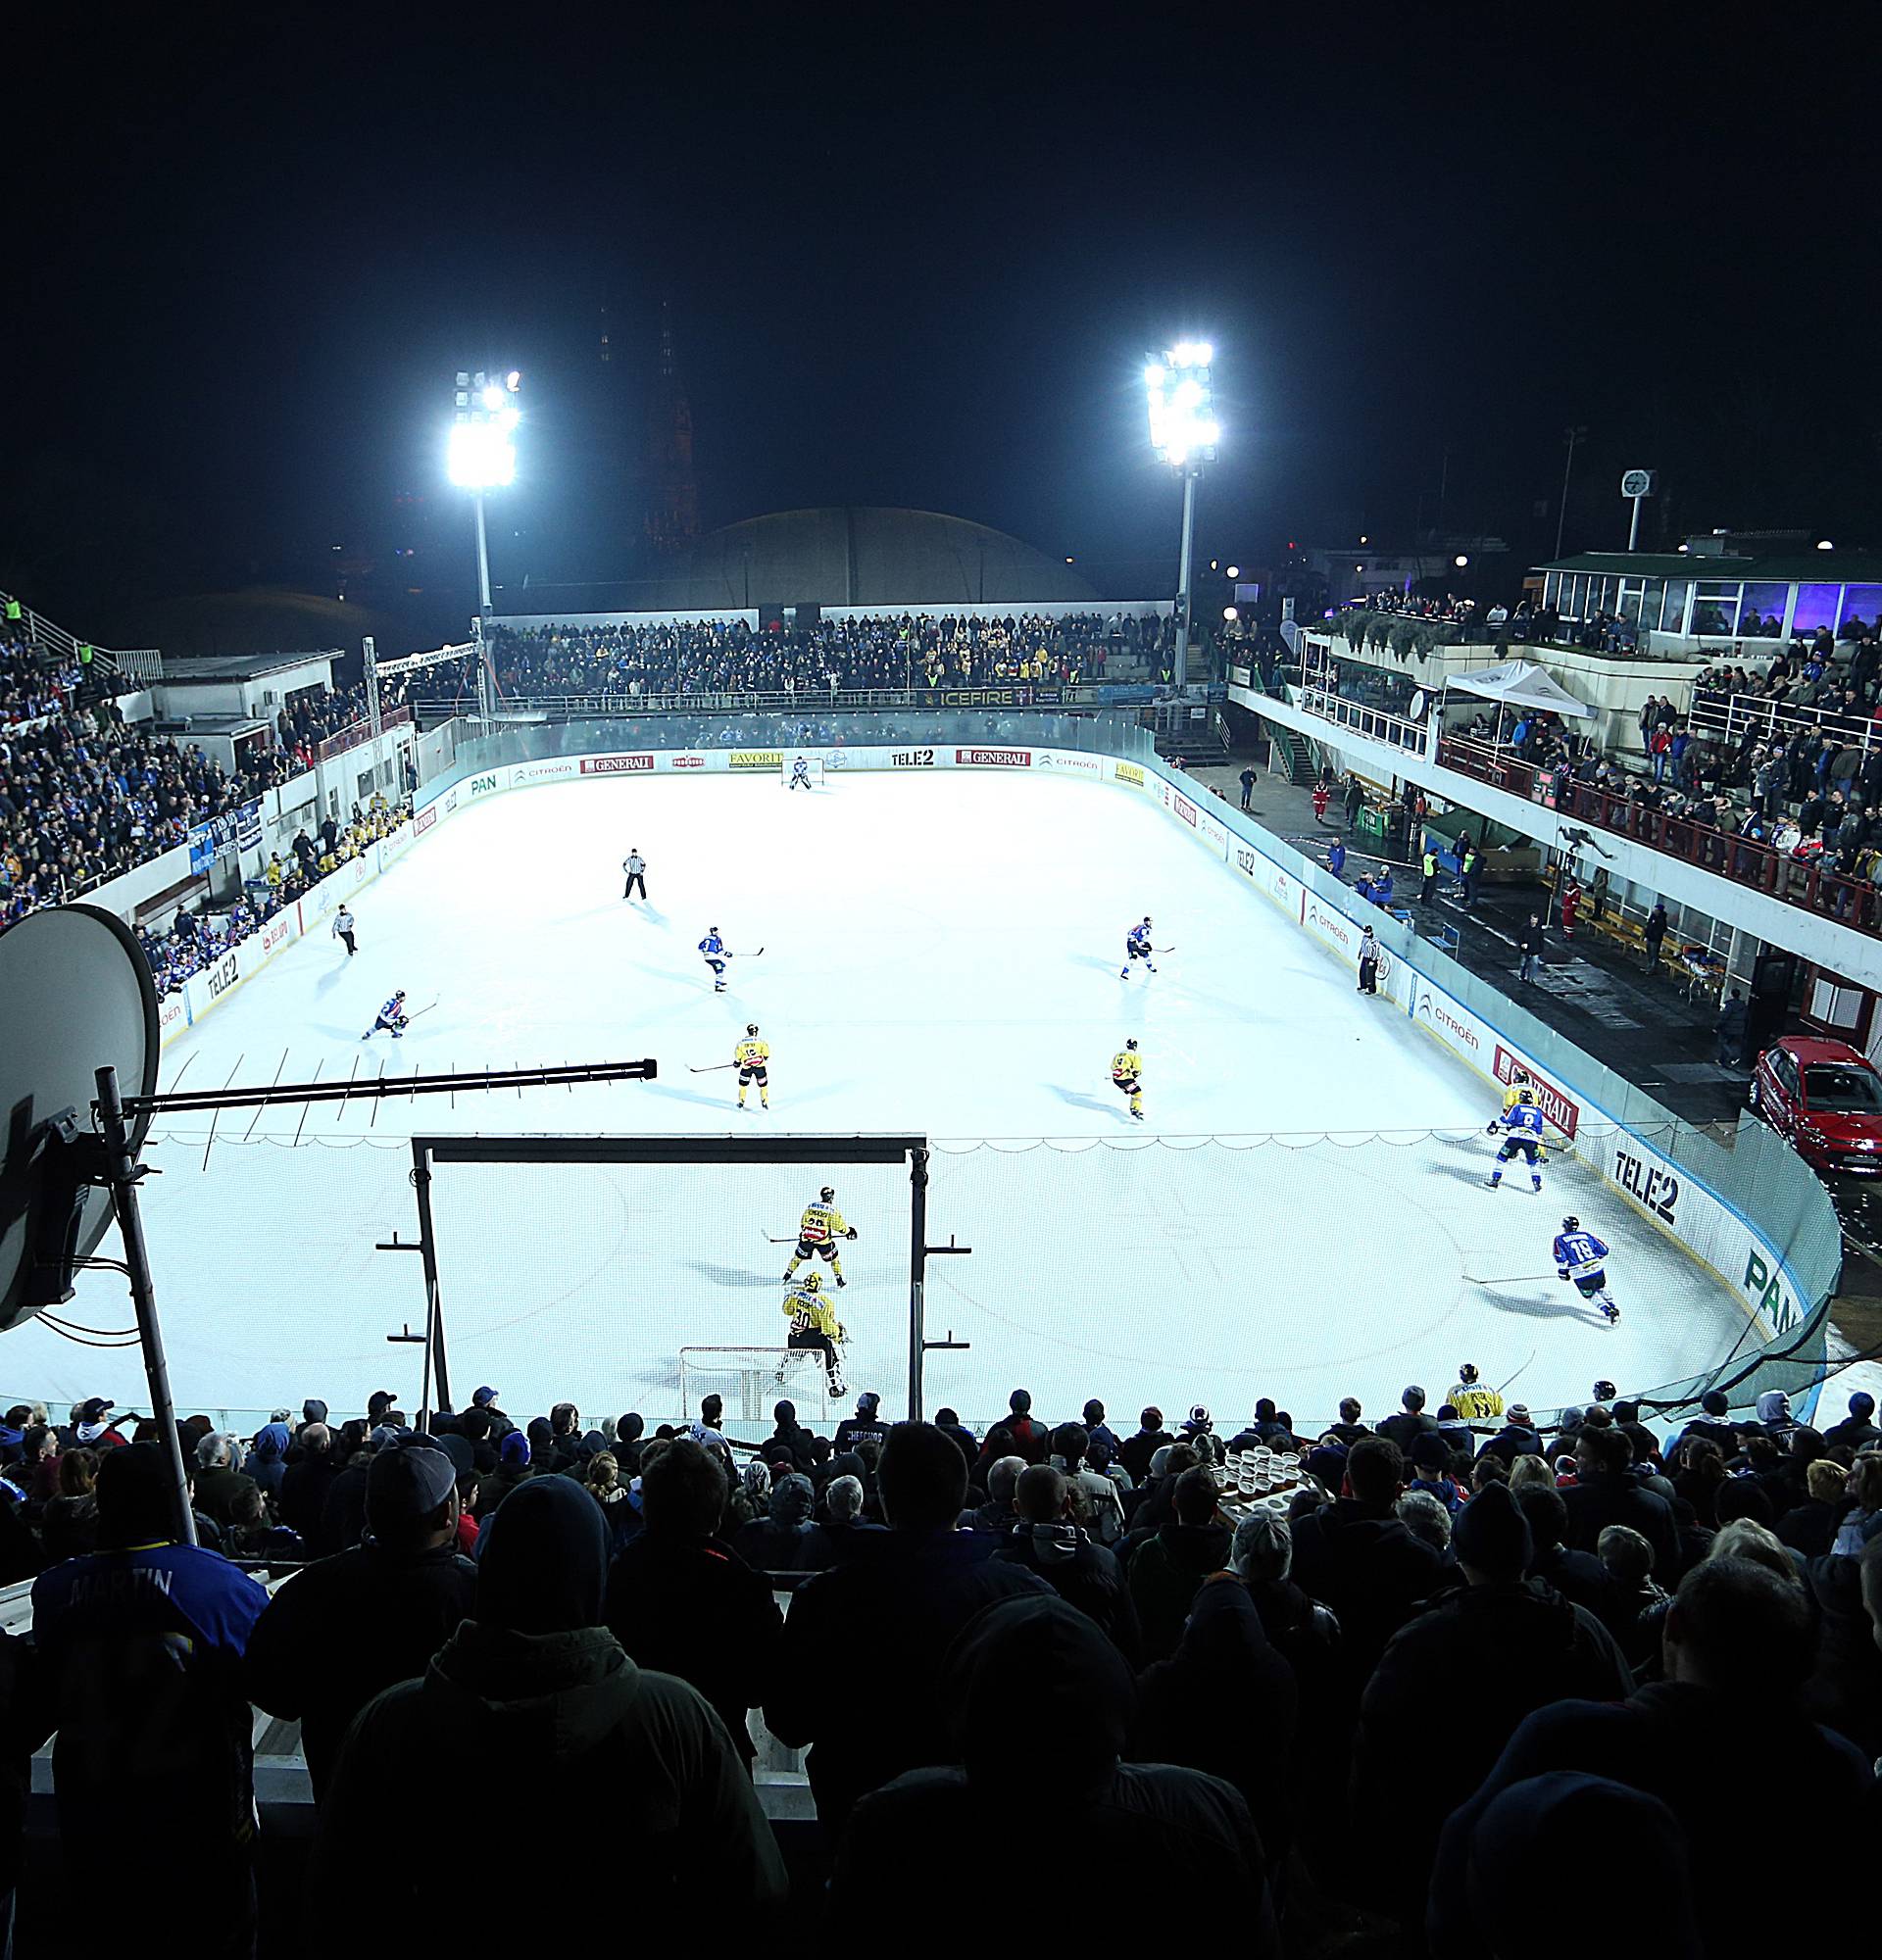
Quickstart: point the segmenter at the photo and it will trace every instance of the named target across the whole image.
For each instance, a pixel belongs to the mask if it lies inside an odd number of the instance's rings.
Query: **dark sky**
[[[470,599],[470,522],[440,472],[450,375],[459,365],[517,364],[528,378],[521,481],[495,514],[497,573],[507,582],[619,576],[639,531],[639,425],[661,293],[669,294],[696,421],[702,514],[708,524],[806,503],[908,503],[988,521],[1080,562],[1109,593],[1165,593],[1173,582],[1177,492],[1146,451],[1141,357],[1189,331],[1213,338],[1226,440],[1202,503],[1203,556],[1269,559],[1288,538],[1406,537],[1420,516],[1504,533],[1522,556],[1552,545],[1566,422],[1588,426],[1566,543],[1622,545],[1621,466],[1658,466],[1663,529],[1788,526],[1882,545],[1873,14],[1823,8],[1741,33],[1722,16],[1637,7],[1610,30],[1564,13],[1334,8],[1182,15],[1059,9],[812,11],[618,10],[605,29],[518,9],[480,28],[467,14],[210,7],[44,21],[10,51],[6,237],[7,466],[0,498],[0,581],[80,626],[134,621],[138,602],[262,580],[322,585],[330,545],[372,558],[417,543],[414,639],[460,622]],[[618,363],[595,359],[605,305]]]

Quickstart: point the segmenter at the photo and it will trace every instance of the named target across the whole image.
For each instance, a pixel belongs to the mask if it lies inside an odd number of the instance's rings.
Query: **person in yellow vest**
[[[1114,1054],[1112,1065],[1112,1076],[1114,1086],[1127,1098],[1130,1116],[1138,1120],[1144,1120],[1141,1091],[1141,1062],[1136,1039],[1127,1039],[1124,1049]]]
[[[768,1058],[770,1052],[768,1044],[760,1038],[759,1025],[754,1023],[747,1026],[745,1037],[735,1046],[734,1054],[738,1079],[737,1107],[746,1109],[748,1086],[755,1081],[760,1091],[762,1106],[768,1109]]]
[[[1440,867],[1436,852],[1428,838],[1421,857],[1421,872],[1422,878],[1419,900],[1421,904],[1430,904],[1435,896]]]
[[[1463,1421],[1481,1421],[1502,1416],[1505,1408],[1504,1398],[1498,1390],[1481,1385],[1478,1367],[1467,1362],[1460,1365],[1460,1381],[1446,1398]]]

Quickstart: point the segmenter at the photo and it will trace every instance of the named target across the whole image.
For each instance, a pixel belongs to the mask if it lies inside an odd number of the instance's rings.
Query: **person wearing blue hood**
[[[630,1875],[636,1922],[667,1931],[710,1915],[716,1940],[772,1932],[788,1886],[782,1862],[751,1783],[721,1721],[692,1686],[635,1665],[603,1622],[610,1540],[599,1506],[573,1480],[548,1475],[515,1490],[489,1527],[476,1582],[476,1611],[434,1656],[424,1674],[376,1695],[347,1734],[320,1818],[310,1893],[322,1924],[449,1924],[471,1905],[483,1939],[536,1941],[593,1887]],[[454,1794],[487,1787],[494,1765],[514,1793],[553,1793],[553,1799],[510,1802],[491,1853],[468,1867],[464,1809]]]
[[[1165,1900],[1232,1899],[1239,1953],[1269,1960],[1279,1952],[1261,1840],[1244,1799],[1230,1784],[1187,1768],[1122,1762],[1137,1701],[1130,1672],[1114,1646],[1088,1617],[1049,1594],[991,1604],[965,1626],[946,1657],[937,1685],[955,1766],[913,1769],[860,1799],[838,1843],[831,1896],[835,1923],[888,1926],[908,1907],[910,1872],[932,1867],[941,1846],[949,1909],[965,1925],[1032,1924],[1047,1888],[1076,1872],[1136,1872]],[[986,1846],[986,1854],[945,1859],[947,1846]],[[1046,1766],[1048,1800],[1042,1800],[1041,1767]]]
[[[286,1468],[286,1457],[292,1441],[286,1417],[278,1410],[272,1419],[257,1432],[242,1468],[269,1499],[277,1499]]]
[[[1874,1396],[1858,1390],[1848,1397],[1848,1417],[1833,1425],[1823,1433],[1824,1444],[1830,1447],[1845,1446],[1857,1451],[1873,1448],[1882,1444],[1882,1434],[1875,1422],[1876,1403]]]

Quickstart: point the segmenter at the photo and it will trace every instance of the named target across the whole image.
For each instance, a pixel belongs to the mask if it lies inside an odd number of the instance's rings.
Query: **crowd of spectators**
[[[206,899],[194,906],[180,906],[162,931],[139,925],[135,934],[150,966],[159,997],[180,990],[189,977],[209,966],[327,875],[369,851],[374,842],[389,835],[412,816],[409,798],[395,804],[376,792],[365,807],[355,803],[344,825],[329,813],[311,834],[303,826],[291,841],[288,858],[272,852],[260,877],[246,881],[239,899],[219,907]]]
[[[1174,620],[1120,613],[1008,617],[983,616],[822,618],[811,625],[752,627],[739,620],[618,627],[545,626],[524,631],[497,626],[487,640],[499,688],[507,695],[576,693],[668,699],[697,696],[805,693],[873,689],[974,686],[1015,683],[1069,685],[1104,678],[1111,660],[1143,660],[1159,667],[1173,644]],[[426,690],[435,698],[444,684],[432,672]]]
[[[485,1932],[539,1925],[617,1853],[631,1855],[636,1917],[650,1926],[707,1896],[719,1935],[775,1926],[788,1877],[754,1786],[753,1710],[782,1746],[806,1747],[835,1923],[884,1925],[912,1881],[966,1841],[984,1854],[948,1862],[948,1909],[983,1925],[1084,1867],[1231,1899],[1255,1951],[1274,1955],[1297,1884],[1400,1926],[1406,1950],[1502,1954],[1513,1899],[1608,1907],[1693,1957],[1779,1938],[1797,1909],[1788,1887],[1732,1883],[1745,1847],[1719,1791],[1773,1764],[1811,1798],[1811,1851],[1838,1890],[1874,1821],[1882,1739],[1882,1437],[1867,1394],[1825,1430],[1799,1424],[1776,1390],[1739,1420],[1715,1391],[1689,1421],[1659,1433],[1609,1387],[1548,1433],[1467,1371],[1435,1413],[1417,1387],[1376,1424],[1350,1398],[1326,1428],[1302,1430],[1269,1399],[1230,1438],[1199,1406],[1172,1429],[1153,1406],[1120,1438],[1101,1401],[1048,1423],[1022,1389],[982,1435],[943,1408],[934,1423],[891,1422],[872,1393],[825,1437],[780,1401],[768,1439],[731,1444],[716,1396],[685,1425],[585,1421],[571,1402],[519,1424],[488,1388],[420,1436],[384,1391],[352,1422],[311,1399],[241,1441],[196,1416],[179,1425],[200,1548],[177,1543],[155,1426],[90,1400],[60,1426],[20,1405],[0,1423],[0,1580],[34,1576],[32,1642],[0,1639],[0,1774],[24,1792],[27,1753],[56,1729],[54,1775],[68,1872],[75,1885],[163,1881],[211,1951],[239,1950],[254,1922],[252,1708],[298,1722],[319,1817],[311,1903],[318,1924],[364,1924],[403,1906],[434,1922],[467,1884],[458,1793],[493,1777],[516,1797],[472,1886]],[[1238,1495],[1239,1453],[1280,1466],[1286,1503]],[[174,1690],[152,1699],[151,1653],[166,1652]]]

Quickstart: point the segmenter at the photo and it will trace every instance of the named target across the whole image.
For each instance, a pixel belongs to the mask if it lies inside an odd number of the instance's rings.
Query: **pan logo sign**
[[[1681,1186],[1677,1176],[1626,1152],[1616,1152],[1614,1182],[1644,1207],[1669,1225],[1677,1225],[1676,1213]]]
[[[1479,1053],[1482,1045],[1475,1031],[1451,1012],[1446,1005],[1427,989],[1419,995],[1416,1012],[1456,1042],[1467,1048],[1473,1055]]]
[[[498,785],[498,776],[494,771],[470,777],[466,785],[467,795],[470,800],[497,790]]]
[[[1764,1317],[1775,1333],[1782,1334],[1796,1326],[1802,1317],[1796,1302],[1783,1289],[1780,1273],[1772,1271],[1759,1251],[1754,1249],[1749,1254],[1742,1284],[1744,1292],[1753,1307]]]

